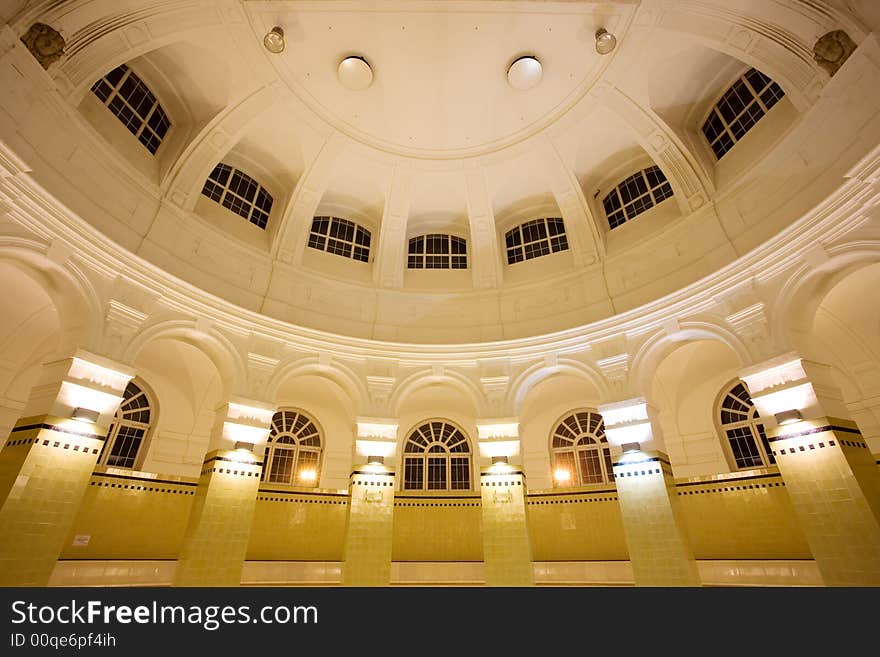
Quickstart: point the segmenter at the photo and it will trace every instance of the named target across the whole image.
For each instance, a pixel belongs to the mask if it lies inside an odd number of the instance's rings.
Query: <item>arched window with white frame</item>
[[[322,449],[322,440],[321,433],[316,422],[301,410],[295,409],[282,409],[275,413],[272,419],[270,431],[267,441],[262,478],[265,482],[270,483],[312,487],[317,486],[319,478]]]
[[[403,461],[404,471],[403,490],[411,490],[450,491],[471,489],[471,450],[469,441],[461,430],[448,421],[439,419],[423,423],[411,432],[405,444]]]
[[[603,417],[596,411],[583,410],[570,413],[556,424],[551,436],[551,450],[554,481],[561,486],[567,486],[613,482],[614,478],[610,449],[605,434]]]
[[[726,386],[726,391],[720,398],[717,411],[717,416],[721,430],[726,439],[730,454],[737,469],[745,469],[775,464],[775,458],[772,453],[763,423],[745,385],[739,379]]]
[[[154,415],[155,405],[140,382],[132,380],[127,385],[123,394],[123,400],[117,410],[107,435],[97,464],[125,468],[134,468],[139,461],[138,457],[148,435]]]

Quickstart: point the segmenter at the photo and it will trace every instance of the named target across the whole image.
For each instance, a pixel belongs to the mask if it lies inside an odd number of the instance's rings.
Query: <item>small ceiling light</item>
[[[364,58],[356,56],[351,56],[342,60],[338,67],[337,73],[339,81],[347,88],[351,90],[361,90],[365,89],[371,85],[373,78],[373,73],[371,67]]]
[[[595,37],[596,41],[596,51],[601,55],[609,54],[616,47],[616,37],[604,28],[599,28],[596,33]]]
[[[532,56],[524,56],[514,61],[510,66],[507,73],[509,83],[513,88],[521,90],[526,90],[534,87],[542,80],[542,67],[538,59]]]
[[[778,424],[781,425],[791,424],[799,421],[803,418],[799,409],[792,409],[790,410],[786,410],[779,413],[775,414],[775,418]]]
[[[264,45],[268,51],[277,54],[283,52],[285,45],[283,29],[278,26],[274,26],[264,37]]]

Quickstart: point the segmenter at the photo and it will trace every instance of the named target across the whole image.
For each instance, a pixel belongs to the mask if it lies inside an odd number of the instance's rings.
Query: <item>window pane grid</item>
[[[116,412],[113,422],[108,430],[98,463],[116,467],[127,468],[135,467],[139,451],[150,426],[152,408],[149,400],[141,388],[133,382],[129,382],[123,393],[123,400]]]
[[[266,228],[273,201],[272,196],[252,178],[243,172],[220,162],[209,175],[202,189],[202,194],[262,229]]]
[[[133,71],[123,64],[108,73],[90,87],[93,93],[147,149],[151,154],[155,154],[161,142],[171,125],[167,115],[155,97],[145,84]]]
[[[505,234],[506,251],[508,265],[569,249],[565,233],[564,222],[562,218],[551,217],[532,220],[514,228]]]
[[[737,468],[744,469],[774,464],[775,460],[758,413],[744,385],[739,381],[723,397],[719,411],[720,422]]]
[[[308,242],[308,246],[315,249],[363,262],[368,262],[371,239],[371,235],[368,230],[348,220],[336,217],[322,216],[315,216],[313,220]]]
[[[740,77],[724,94],[715,105],[703,125],[702,131],[717,159],[721,159],[784,95],[782,88],[767,76],[753,67]]]
[[[672,189],[661,169],[657,165],[635,173],[624,180],[606,195],[603,200],[603,207],[611,230],[632,219],[664,200],[672,196]]]
[[[267,448],[262,478],[270,483],[275,483],[311,487],[317,486],[322,444],[321,437],[315,424],[305,414],[295,410],[284,410],[274,413],[267,442]]]
[[[404,448],[404,490],[471,490],[470,445],[463,433],[453,425],[444,421],[432,421],[422,425],[411,432]]]
[[[410,238],[408,245],[407,268],[412,269],[467,269],[466,241],[462,238],[456,236],[436,234],[428,234]]]
[[[590,411],[571,413],[559,422],[553,432],[551,439],[554,473],[561,471],[567,474],[567,478],[556,478],[557,485],[577,485],[613,482],[614,478],[609,445],[605,439],[604,424],[600,414]]]

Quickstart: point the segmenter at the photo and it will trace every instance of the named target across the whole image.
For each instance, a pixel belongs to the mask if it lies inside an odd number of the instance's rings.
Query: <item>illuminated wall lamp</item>
[[[367,456],[367,460],[368,464],[374,464],[383,465],[385,460],[384,456],[373,454]]]
[[[506,464],[508,463],[508,457],[505,455],[494,455],[496,456],[492,456],[492,464],[494,465],[499,463]]]
[[[251,442],[241,441],[236,441],[234,447],[235,450],[240,451],[245,451],[252,452],[255,446],[255,444]]]
[[[571,472],[568,470],[563,468],[559,468],[554,471],[554,479],[557,483],[564,484],[568,483],[571,479]]]
[[[775,419],[779,425],[785,425],[794,423],[799,421],[803,418],[799,409],[791,409],[790,410],[786,410],[779,413],[775,414]]]
[[[80,407],[78,407],[73,409],[71,416],[75,420],[91,422],[97,422],[99,418],[100,414],[98,411]]]
[[[621,448],[623,452],[628,452],[639,451],[641,448],[640,443],[636,442],[630,442],[621,444]]]

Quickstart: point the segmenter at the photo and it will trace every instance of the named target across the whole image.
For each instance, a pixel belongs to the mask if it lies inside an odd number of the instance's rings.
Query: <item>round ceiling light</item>
[[[538,59],[532,56],[524,56],[514,61],[510,66],[507,74],[509,83],[514,89],[525,90],[535,87],[541,80],[542,76],[542,67]]]
[[[269,51],[276,54],[281,53],[284,49],[285,45],[283,29],[278,26],[274,26],[264,37],[264,46]]]
[[[340,63],[337,72],[338,78],[342,85],[351,90],[361,90],[369,87],[373,79],[373,73],[371,68],[365,59],[355,56],[344,58]]]
[[[600,28],[596,33],[595,37],[596,41],[596,51],[601,55],[609,54],[615,47],[617,42],[615,36],[603,28]]]

